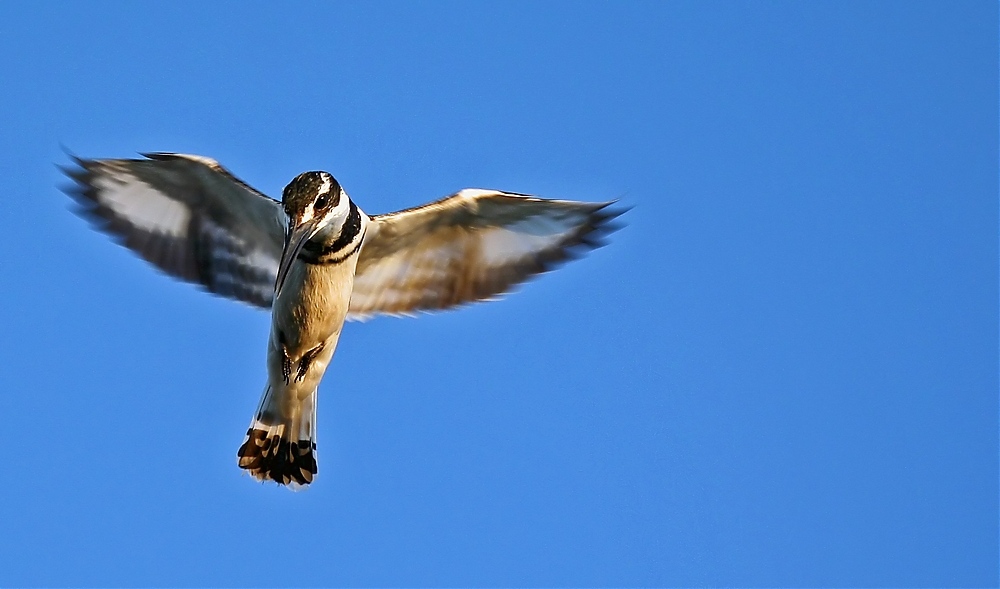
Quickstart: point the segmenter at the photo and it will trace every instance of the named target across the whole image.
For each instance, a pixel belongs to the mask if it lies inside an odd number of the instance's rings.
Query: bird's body
[[[287,484],[308,484],[316,473],[315,417],[318,387],[335,351],[350,305],[356,268],[369,220],[348,198],[345,193],[339,207],[346,212],[341,223],[330,223],[305,240],[297,252],[294,243],[286,243],[284,255],[292,257],[280,289],[276,289],[267,354],[268,381],[260,405],[239,452],[239,465],[259,478],[269,478]],[[330,190],[339,189],[339,185],[330,177]],[[310,212],[310,218],[315,219],[320,213]]]
[[[303,484],[311,482],[316,466],[314,457],[307,460],[303,468],[295,464],[300,448],[307,457],[315,451],[315,417],[317,388],[334,354],[348,311],[357,257],[357,253],[334,265],[314,265],[300,262],[291,267],[283,291],[275,297],[267,353],[268,382],[260,406],[241,449],[239,464],[259,478],[281,477],[281,482]],[[275,436],[295,443],[308,442],[307,446],[296,448],[296,454],[291,456],[283,472],[271,472],[275,467],[263,469],[268,455],[259,447],[250,446],[258,441],[269,440],[272,447]]]
[[[387,215],[368,217],[347,195],[338,182],[327,172],[303,172],[284,189],[281,204],[245,185],[211,159],[178,154],[149,154],[145,160],[76,160],[80,168],[66,171],[78,183],[72,193],[102,228],[169,274],[204,285],[209,291],[273,310],[267,353],[267,383],[239,454],[238,465],[257,478],[297,487],[311,483],[317,471],[315,418],[318,387],[333,357],[345,321],[379,314],[407,314],[421,310],[434,310],[498,296],[520,282],[567,258],[575,247],[596,247],[600,236],[614,229],[608,222],[620,213],[605,210],[609,204],[543,200],[513,193],[468,189],[435,203]]]

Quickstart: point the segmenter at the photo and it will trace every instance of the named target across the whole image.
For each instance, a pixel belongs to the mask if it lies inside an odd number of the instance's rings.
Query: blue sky
[[[79,4],[0,4],[1,196],[4,200],[0,412],[9,428],[0,503],[0,585],[589,586],[985,586],[998,582],[998,16],[995,2],[487,3],[432,4]],[[530,284],[505,300],[443,314],[348,325],[320,393],[318,482],[301,494],[255,483],[237,469],[234,456],[262,388],[268,315],[168,279],[73,216],[56,165],[68,163],[61,144],[83,157],[126,157],[143,150],[207,154],[271,196],[304,169],[329,169],[368,213],[387,212],[433,200],[464,187],[488,187],[579,200],[619,199],[632,208],[610,246]]]

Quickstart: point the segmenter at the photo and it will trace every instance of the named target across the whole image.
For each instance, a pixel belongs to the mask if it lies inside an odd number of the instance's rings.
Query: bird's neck
[[[310,239],[303,247],[298,255],[298,259],[308,264],[328,265],[340,263],[359,251],[370,219],[351,202],[348,217],[340,224],[327,226]]]

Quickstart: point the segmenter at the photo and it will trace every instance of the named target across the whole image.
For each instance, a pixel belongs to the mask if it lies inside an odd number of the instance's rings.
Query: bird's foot
[[[303,380],[311,364],[318,354],[322,351],[325,346],[325,342],[306,352],[300,361],[296,376],[296,381],[298,382]]]

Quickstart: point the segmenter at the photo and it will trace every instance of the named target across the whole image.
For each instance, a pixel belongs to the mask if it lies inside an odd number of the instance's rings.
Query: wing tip
[[[95,174],[88,166],[88,161],[71,155],[70,157],[75,161],[69,165],[56,164],[57,169],[65,175],[70,181],[69,183],[62,182],[57,186],[63,193],[70,197],[79,208],[75,214],[90,217],[99,206],[98,201],[94,188],[88,180]]]
[[[587,224],[583,226],[583,230],[579,236],[581,242],[592,241],[597,244],[593,247],[602,247],[608,243],[603,239],[627,226],[619,217],[635,208],[632,206],[618,206],[618,200],[599,203],[591,213]]]
[[[620,204],[620,200],[617,199],[596,204],[593,214],[598,215],[603,219],[610,220],[618,217],[630,211],[635,208],[635,205],[626,205]]]

